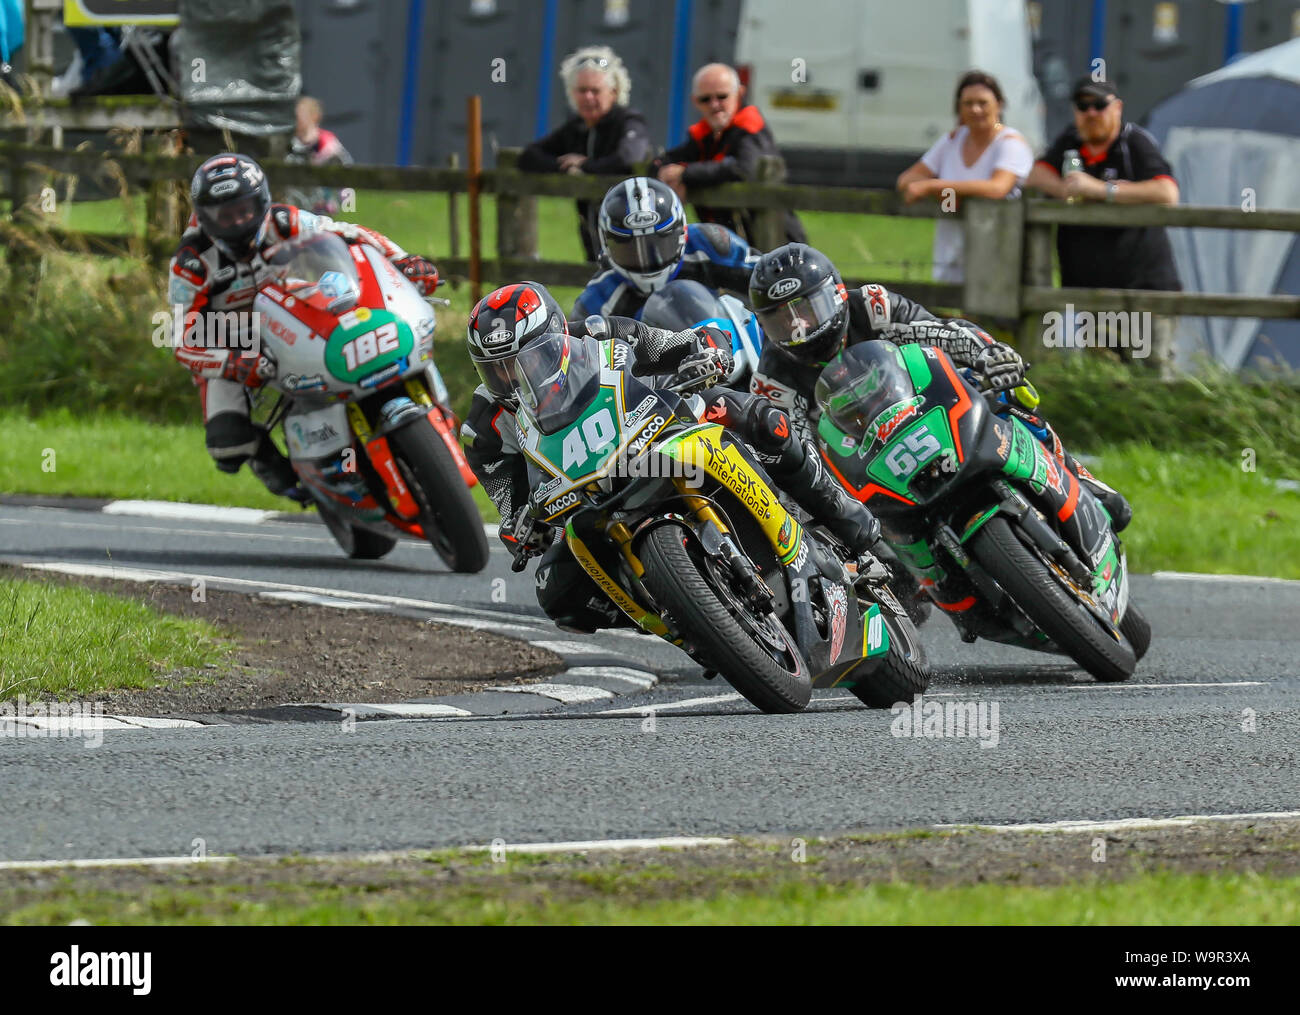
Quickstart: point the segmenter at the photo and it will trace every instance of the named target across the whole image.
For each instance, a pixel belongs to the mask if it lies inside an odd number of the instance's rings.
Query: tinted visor
[[[606,249],[613,263],[628,271],[639,273],[654,273],[678,261],[682,242],[682,231],[680,226],[652,234],[624,236],[608,232],[604,234]]]
[[[827,278],[812,292],[771,308],[757,312],[757,316],[767,338],[784,347],[795,347],[819,337],[822,331],[843,309],[844,301],[833,278]]]
[[[197,206],[196,212],[204,231],[216,238],[227,240],[242,239],[257,231],[269,205],[260,190],[237,199],[214,206]]]
[[[474,361],[475,367],[484,385],[497,399],[513,402],[516,396],[515,368],[517,356],[512,355],[507,357],[487,362]]]
[[[548,333],[525,347],[516,358],[515,373],[520,402],[534,418],[543,434],[553,434],[574,422],[591,401],[599,387],[598,345],[587,340],[558,333]]]
[[[829,364],[818,379],[814,398],[838,429],[867,445],[876,438],[878,425],[888,422],[888,416],[882,417],[886,410],[900,406],[916,393],[897,347],[887,341],[870,341],[851,346]]]

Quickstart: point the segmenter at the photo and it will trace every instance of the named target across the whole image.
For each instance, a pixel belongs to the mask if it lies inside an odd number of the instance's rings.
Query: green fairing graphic
[[[352,327],[340,323],[329,337],[324,359],[327,369],[338,379],[353,384],[411,355],[414,348],[414,337],[410,327],[402,318],[388,311],[375,309],[369,311],[363,318],[359,312],[354,312]]]
[[[552,435],[538,435],[534,456],[545,460],[552,471],[561,474],[575,484],[587,477],[598,473],[608,460],[621,446],[622,422],[617,411],[615,388],[606,386],[574,423]]]

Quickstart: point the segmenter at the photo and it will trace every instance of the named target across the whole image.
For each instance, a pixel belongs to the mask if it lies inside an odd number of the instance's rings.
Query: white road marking
[[[1300,811],[1283,811],[1230,814],[1179,816],[1168,818],[1138,818],[1103,821],[1082,820],[1001,825],[973,824],[940,824],[932,827],[943,829],[975,829],[1000,832],[1040,831],[1091,832],[1134,830],[1152,828],[1185,826],[1203,822],[1219,822],[1249,820],[1271,820],[1300,818]]]
[[[411,718],[458,717],[469,717],[475,714],[467,710],[446,704],[397,702],[398,703],[289,703],[294,707],[312,707],[344,713],[350,710],[357,717],[384,715],[399,716]]]
[[[485,691],[537,694],[555,699],[566,704],[575,704],[615,697],[614,693],[601,688],[583,685],[547,683],[498,686],[486,687]]]
[[[648,712],[657,712],[667,709],[672,709],[724,703],[744,699],[738,692],[713,697],[686,699],[678,701],[653,705],[599,711],[593,714],[600,715],[609,715],[628,714],[639,715]]]
[[[571,668],[566,671],[565,675],[571,678],[584,677],[598,677],[619,680],[644,689],[649,689],[659,683],[656,675],[648,671],[619,667],[592,667],[588,666]]]
[[[237,524],[257,524],[270,520],[278,511],[163,501],[137,500],[118,500],[109,502],[102,509],[102,513],[112,515],[125,515],[166,519],[175,519]]]
[[[168,581],[187,584],[198,578],[215,587],[226,585],[259,590],[264,589],[309,593],[339,599],[407,607],[433,612],[482,617],[490,620],[520,623],[532,619],[520,614],[469,607],[455,606],[424,600],[354,591],[342,592],[333,589],[217,575],[70,562],[44,562],[18,561],[25,568],[70,574],[141,582]],[[538,625],[550,623],[538,617]]]
[[[261,598],[305,603],[324,606],[331,608],[362,610],[373,609],[372,604],[311,593],[306,593],[286,590],[280,591],[271,590],[258,593]]]
[[[155,533],[171,535],[229,538],[232,534],[229,530],[224,531],[157,526],[131,526],[130,533]],[[240,532],[239,540],[260,539],[282,542],[312,543],[335,546],[333,539],[327,536],[307,536],[262,532]],[[73,521],[61,521],[42,519],[42,526],[103,531],[122,532],[122,526],[108,523]],[[21,518],[0,518],[0,525],[13,525],[30,527],[31,521]],[[412,545],[418,548],[419,544],[399,544],[399,548]]]
[[[1157,571],[1152,574],[1152,578],[1171,580],[1248,583],[1265,583],[1291,585],[1300,585],[1300,580],[1273,577],[1229,574],[1217,574],[1195,573],[1172,571]]]
[[[43,869],[66,867],[88,868],[99,867],[138,866],[142,865],[153,866],[197,865],[212,862],[230,862],[239,858],[233,856],[209,855],[200,859],[193,856],[86,859],[52,860],[8,861],[0,862],[0,870]]]
[[[484,845],[461,847],[467,850],[484,851],[500,850],[506,853],[550,853],[663,848],[691,848],[695,847],[732,845],[736,843],[732,838],[672,836],[657,838],[621,839],[563,842]]]
[[[1136,684],[1118,683],[1097,683],[1091,684],[1085,683],[1062,685],[1064,689],[1083,690],[1124,690],[1199,687],[1223,687],[1266,686],[1268,682],[1258,681],[1217,681],[1202,682]]]
[[[609,655],[609,649],[587,642],[555,640],[538,640],[531,643],[536,647],[548,650],[562,656],[575,655]]]
[[[215,726],[225,726],[229,724],[211,723],[203,723],[191,720],[175,718],[129,716],[115,715],[111,717],[126,723],[144,728],[155,729],[196,728],[207,728]]]

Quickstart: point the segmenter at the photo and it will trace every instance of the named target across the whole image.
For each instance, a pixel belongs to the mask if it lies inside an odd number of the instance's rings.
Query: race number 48
[[[361,335],[345,344],[342,349],[347,369],[353,371],[383,354],[393,351],[399,347],[398,329],[394,322],[388,322],[380,327]]]
[[[941,450],[941,444],[935,436],[929,433],[927,426],[921,426],[906,435],[903,439],[885,458],[885,462],[895,477],[901,479],[911,476],[917,469]]]

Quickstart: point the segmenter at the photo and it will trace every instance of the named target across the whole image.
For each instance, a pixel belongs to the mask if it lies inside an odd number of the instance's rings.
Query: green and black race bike
[[[844,487],[880,517],[895,552],[969,643],[979,638],[1068,655],[1100,681],[1127,680],[1150,643],[1150,626],[1129,599],[1129,577],[1123,547],[1102,504],[1018,418],[996,414],[997,395],[975,389],[945,352],[931,347],[872,341],[851,346],[824,368],[814,395],[822,411],[817,433],[823,456]]]
[[[846,565],[853,556],[828,533],[804,527],[784,506],[744,443],[716,423],[699,422],[690,400],[671,387],[658,388],[632,375],[628,343],[555,333],[534,340],[520,352],[515,366],[520,404],[517,420],[520,446],[530,462],[531,518],[561,528],[567,547],[604,594],[637,626],[683,648],[696,662],[720,674],[762,712],[794,712],[806,707],[814,686],[844,686],[872,707],[885,707],[925,690],[929,674],[915,629],[888,588],[885,568],[867,558],[855,576]],[[514,568],[520,571],[528,558],[519,555]]]

